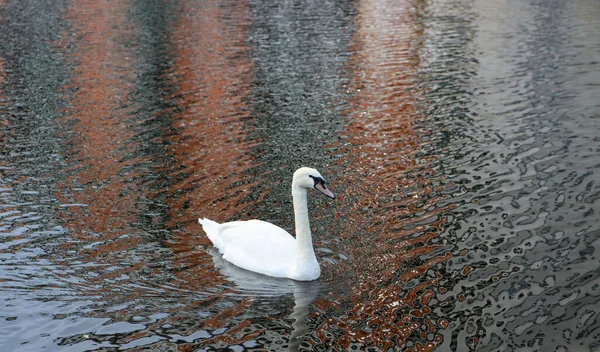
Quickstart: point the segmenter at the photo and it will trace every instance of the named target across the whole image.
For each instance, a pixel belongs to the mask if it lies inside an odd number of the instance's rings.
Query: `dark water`
[[[600,99],[600,6],[597,1],[351,1],[98,1],[0,0],[0,343],[6,351],[158,350],[163,351],[310,351],[344,350],[402,351],[600,351]],[[316,251],[324,274],[313,284],[273,279],[236,269],[214,253],[196,221],[201,215],[220,221],[260,217],[293,231],[290,189],[291,173],[302,164],[319,168],[339,196],[334,203],[315,196],[309,199]]]

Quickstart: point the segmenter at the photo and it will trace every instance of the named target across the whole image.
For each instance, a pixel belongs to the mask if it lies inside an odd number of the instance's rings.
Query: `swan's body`
[[[199,221],[211,242],[222,254],[224,259],[244,269],[275,277],[287,278],[303,281],[309,281],[317,279],[320,275],[320,268],[314,252],[308,216],[307,199],[307,189],[314,188],[331,198],[335,198],[332,192],[327,189],[323,178],[317,170],[303,167],[297,170],[294,174],[292,188],[296,230],[296,238],[278,226],[259,220],[237,221],[220,224],[205,218]]]
[[[224,259],[237,266],[254,272],[258,272],[269,276],[293,278],[297,280],[303,280],[298,277],[292,277],[292,260],[296,255],[296,239],[282,228],[267,222],[259,220],[237,221],[220,224],[207,219],[200,219],[199,221],[213,244],[223,256]],[[304,265],[307,272],[306,280],[313,280],[319,277],[320,273],[319,266],[313,252],[312,260]]]

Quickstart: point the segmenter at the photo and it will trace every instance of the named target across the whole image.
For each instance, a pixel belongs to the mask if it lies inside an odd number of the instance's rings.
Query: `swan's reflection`
[[[217,249],[212,247],[206,250],[212,257],[215,267],[230,281],[236,284],[237,287],[246,294],[265,296],[278,296],[293,293],[295,303],[293,311],[288,318],[295,319],[292,324],[293,330],[290,337],[288,351],[298,351],[304,335],[308,330],[306,319],[308,315],[310,306],[319,293],[321,285],[318,281],[306,282],[295,281],[288,279],[271,277],[246,270],[238,267],[223,259]]]
[[[296,320],[292,323],[293,330],[290,337],[288,351],[298,351],[303,337],[308,331],[306,320],[309,313],[309,307],[317,296],[321,285],[317,282],[303,282],[293,281],[295,306],[289,317]]]

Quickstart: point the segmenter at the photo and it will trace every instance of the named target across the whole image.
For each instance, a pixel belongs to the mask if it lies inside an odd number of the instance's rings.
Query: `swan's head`
[[[314,188],[330,198],[335,199],[335,195],[327,188],[325,179],[321,175],[316,169],[305,167],[301,167],[294,173],[293,178],[293,186],[308,189]]]

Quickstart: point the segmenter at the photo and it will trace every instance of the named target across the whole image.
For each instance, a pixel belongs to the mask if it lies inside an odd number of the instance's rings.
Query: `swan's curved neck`
[[[297,259],[310,259],[315,256],[312,243],[312,238],[308,214],[307,197],[307,190],[293,185],[292,188],[293,203],[295,219],[296,239],[296,245]]]

